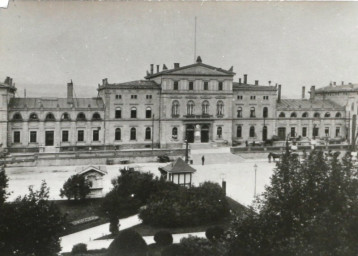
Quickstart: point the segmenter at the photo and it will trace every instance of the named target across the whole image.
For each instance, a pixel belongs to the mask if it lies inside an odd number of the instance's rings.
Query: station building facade
[[[321,98],[319,91],[311,93],[310,99],[291,100],[281,99],[281,85],[259,85],[259,81],[250,84],[246,74],[235,83],[233,68],[224,69],[204,64],[199,56],[196,63],[182,67],[176,62],[171,70],[164,65],[160,71],[160,66],[151,65],[150,70],[143,80],[120,83],[110,83],[105,78],[98,86],[98,96],[93,98],[74,98],[72,81],[67,84],[67,98],[23,98],[15,97],[16,88],[11,78],[7,78],[0,86],[0,143],[11,152],[54,152],[75,150],[142,148],[181,148],[185,142],[229,145],[253,141],[263,141],[277,135],[284,141],[287,136],[298,137],[327,136],[331,137],[347,136],[349,128],[346,105],[328,97]]]

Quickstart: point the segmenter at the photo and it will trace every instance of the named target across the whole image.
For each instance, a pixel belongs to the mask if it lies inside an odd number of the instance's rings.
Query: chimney
[[[108,84],[108,80],[109,79],[105,78],[103,79],[102,80],[102,85],[107,85]],[[71,82],[72,84],[72,79]]]
[[[244,84],[247,84],[247,74],[244,74]]]
[[[333,82],[333,85],[336,86],[336,82]]]
[[[159,65],[157,65],[157,73],[159,73]]]
[[[281,101],[281,84],[279,84],[278,87],[278,95],[277,102],[280,103]]]
[[[305,86],[302,86],[302,99],[305,99]]]
[[[268,81],[269,86],[271,86],[271,81]]]
[[[12,86],[12,79],[13,78],[9,77],[9,85]]]
[[[315,99],[315,86],[311,86],[310,95],[310,99],[313,100]]]
[[[153,75],[154,69],[154,64],[150,64],[150,74]]]
[[[242,82],[242,81],[240,77],[239,79],[239,83],[241,86]]]
[[[259,85],[259,80],[255,80],[255,85]]]
[[[344,85],[344,81],[343,82],[342,80],[341,85]]]
[[[68,100],[72,100],[73,98],[73,84],[72,79],[70,83],[67,83],[67,98]],[[104,78],[103,80],[105,80]]]
[[[180,63],[174,63],[174,69],[176,69],[180,67]]]
[[[163,70],[168,70],[168,69],[164,63],[163,66],[162,70],[165,71]]]

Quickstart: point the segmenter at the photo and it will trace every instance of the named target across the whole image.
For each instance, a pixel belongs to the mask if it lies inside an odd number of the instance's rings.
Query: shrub
[[[188,256],[186,249],[186,248],[179,244],[172,244],[165,248],[164,248],[161,254],[161,256]]]
[[[132,230],[128,229],[123,231],[113,240],[108,249],[107,255],[110,256],[146,256],[148,250],[147,245],[143,238],[136,232]]]
[[[79,244],[74,245],[72,249],[71,254],[73,254],[73,255],[87,252],[87,245],[83,243],[79,243]]]
[[[212,243],[206,239],[192,236],[189,236],[189,237],[181,239],[180,244],[184,249],[185,253],[186,251],[186,256],[208,256],[206,255],[215,256],[220,256],[225,255],[226,251],[225,247],[222,244],[218,243]]]
[[[60,196],[62,197],[66,196],[68,200],[75,199],[73,200],[85,199],[90,192],[91,183],[87,181],[83,175],[81,175],[75,174],[77,175],[72,175],[64,184],[62,189],[60,191]]]
[[[208,240],[212,241],[212,242],[221,238],[224,234],[224,229],[222,227],[218,226],[213,226],[215,227],[210,227],[206,230],[205,234]]]
[[[119,219],[117,217],[113,217],[111,218],[110,219],[110,223],[109,230],[112,235],[118,234],[119,230]]]
[[[154,239],[156,243],[157,244],[161,246],[165,246],[169,245],[173,243],[173,239],[172,234],[167,231],[159,231],[154,235]]]
[[[204,224],[219,220],[228,214],[229,210],[225,195],[222,189],[219,185],[210,182],[206,182],[197,187],[193,187],[189,188],[181,187],[174,191],[168,191],[165,196],[164,194],[152,196],[147,204],[146,208],[140,210],[139,216],[143,221],[143,223],[155,226],[169,227],[192,226]]]

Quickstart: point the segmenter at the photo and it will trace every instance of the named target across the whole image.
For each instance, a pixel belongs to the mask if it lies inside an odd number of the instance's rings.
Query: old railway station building
[[[121,83],[111,83],[105,78],[98,86],[98,97],[90,98],[74,98],[72,81],[67,84],[67,98],[21,98],[15,96],[16,88],[11,78],[7,77],[0,85],[0,143],[11,152],[56,152],[82,150],[123,149],[130,148],[181,148],[186,141],[197,144],[226,145],[265,140],[277,134],[282,141],[289,137],[343,137],[348,139],[353,126],[351,116],[357,112],[358,87],[352,85],[330,86],[315,90],[314,85],[311,89],[309,98],[305,99],[304,87],[301,99],[281,99],[281,85],[259,85],[259,81],[250,84],[246,74],[235,83],[233,68],[227,70],[204,64],[199,56],[194,64],[181,67],[178,62],[170,69],[163,65],[161,71],[159,65],[152,65],[144,80]]]

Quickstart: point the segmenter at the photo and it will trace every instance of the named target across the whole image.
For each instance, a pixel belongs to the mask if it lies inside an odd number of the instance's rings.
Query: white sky
[[[233,65],[236,73],[235,80],[247,72],[249,81],[259,80],[261,84],[266,84],[270,81],[283,84],[283,95],[287,97],[300,97],[301,86],[325,86],[331,81],[358,82],[358,2],[337,2],[293,3],[271,2],[181,3],[120,2],[60,1],[41,2],[35,1],[10,1],[7,9],[0,9],[0,80],[4,80],[7,75],[13,77],[18,88],[18,95],[23,97],[23,90],[27,87],[27,96],[46,96],[65,97],[66,84],[70,79],[74,80],[76,97],[95,97],[97,85],[106,76],[111,83],[142,79],[151,64],[165,64],[172,69],[174,61],[184,65],[193,63],[194,56],[194,16],[198,18],[197,33],[197,53],[201,56],[204,63],[228,69]]]

